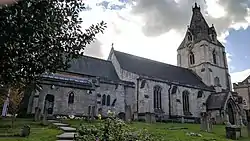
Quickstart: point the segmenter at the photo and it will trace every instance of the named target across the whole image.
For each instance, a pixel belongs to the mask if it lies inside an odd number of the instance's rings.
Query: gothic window
[[[190,32],[188,32],[187,37],[188,37],[188,41],[192,41],[192,36]]]
[[[182,94],[183,102],[183,111],[185,115],[189,114],[189,92],[188,91],[184,91]]]
[[[154,101],[154,109],[161,109],[162,108],[161,99],[162,101],[161,96],[161,92],[162,90],[160,86],[155,86],[154,89],[154,99],[153,97]]]
[[[110,95],[107,95],[107,106],[110,106]]]
[[[203,95],[203,91],[199,91],[197,97],[197,98],[201,98]]]
[[[75,93],[71,92],[68,97],[68,104],[73,104],[74,102],[74,94]]]
[[[195,57],[193,53],[194,52],[190,52],[189,56],[189,60],[191,65],[195,64]]]
[[[217,77],[215,77],[214,80],[214,85],[216,86],[220,86],[220,79]]]
[[[217,64],[217,57],[216,59],[217,55],[216,57],[216,51],[214,49],[212,53],[213,59],[213,63],[216,64]]]
[[[106,105],[106,96],[105,93],[102,97],[102,105]]]
[[[177,86],[173,86],[171,93],[171,94],[175,94],[177,90]]]

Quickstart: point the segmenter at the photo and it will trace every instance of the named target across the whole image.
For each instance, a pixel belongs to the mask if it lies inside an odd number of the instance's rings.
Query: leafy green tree
[[[87,44],[89,44],[95,39],[95,35],[105,29],[106,25],[103,21],[95,25],[90,26],[89,29],[84,30],[83,31],[81,25],[84,21],[79,17],[79,13],[85,9],[83,0],[21,0],[17,3],[10,6],[1,6],[0,9],[0,60],[0,84],[10,87],[22,85],[28,86],[29,84],[38,80],[41,74],[67,69],[71,60],[81,56]]]

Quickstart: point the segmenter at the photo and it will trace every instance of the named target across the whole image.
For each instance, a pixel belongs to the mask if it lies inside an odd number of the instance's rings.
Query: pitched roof
[[[206,85],[202,82],[201,78],[191,71],[191,70],[180,67],[175,66],[152,60],[140,57],[125,53],[117,51],[114,50],[114,53],[122,69],[127,70],[127,71],[141,75],[148,76],[153,78],[157,78],[162,80],[166,80],[172,82],[180,83],[180,84],[196,86],[202,88],[211,90],[211,88]]]
[[[222,109],[224,106],[227,99],[229,93],[227,92],[223,92],[221,93],[217,93],[211,94],[208,98],[206,102],[207,106],[207,110],[211,110]]]
[[[250,74],[246,79],[242,81],[244,83],[248,83],[248,80],[250,80]]]
[[[91,76],[95,76],[109,80],[120,81],[120,80],[111,61],[104,60],[92,57],[86,56],[84,56],[78,59],[74,59],[71,63],[71,67],[66,71],[80,74],[90,75]]]

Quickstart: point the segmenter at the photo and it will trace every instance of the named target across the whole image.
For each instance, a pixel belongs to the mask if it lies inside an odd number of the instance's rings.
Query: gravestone
[[[210,111],[208,112],[207,113],[207,121],[208,119],[207,124],[207,132],[212,132],[213,126],[213,119],[211,115],[211,111]]]
[[[30,132],[30,127],[27,125],[25,125],[21,130],[20,135],[21,137],[25,137],[29,136]]]
[[[201,128],[200,126],[202,132],[203,131],[207,131],[208,122],[207,121],[207,115],[208,117],[207,112],[202,112],[201,115]]]
[[[155,123],[156,121],[154,113],[146,112],[145,117],[145,121],[148,123]]]

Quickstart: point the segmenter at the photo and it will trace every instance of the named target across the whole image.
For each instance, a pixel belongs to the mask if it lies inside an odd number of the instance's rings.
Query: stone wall
[[[238,93],[240,97],[241,96],[243,99],[243,109],[248,110],[250,109],[249,101],[248,88],[249,86],[249,92],[250,90],[250,83],[249,85],[245,84],[237,84],[239,85],[234,84],[234,91]]]
[[[32,113],[35,113],[35,107],[39,107],[43,112],[44,103],[46,94],[50,94],[54,96],[55,98],[53,111],[53,115],[72,115],[87,116],[88,114],[89,106],[94,109],[96,114],[94,115],[97,115],[99,109],[101,108],[102,110],[102,115],[107,116],[108,109],[113,111],[117,114],[123,112],[125,113],[125,95],[127,96],[128,100],[128,102],[127,103],[131,105],[134,98],[132,94],[130,93],[134,93],[134,88],[128,87],[126,87],[123,85],[108,83],[100,83],[100,87],[96,87],[96,89],[91,91],[93,93],[91,94],[88,93],[88,91],[89,90],[66,87],[55,86],[52,90],[51,85],[42,85],[43,89],[39,92],[36,92],[34,98],[32,99],[33,101],[33,105],[29,108],[32,109]],[[107,97],[109,94],[110,98],[110,104],[108,107],[107,104],[103,105],[102,103],[102,96],[105,94]],[[74,94],[74,103],[72,104],[68,104],[68,99],[69,95],[72,91]],[[114,106],[112,106],[112,104],[116,98],[116,101]],[[100,93],[101,97],[97,97]],[[126,94],[125,93],[125,88],[127,92]],[[107,98],[106,101],[107,103]]]
[[[42,85],[42,89],[39,94],[38,92],[34,95],[36,95],[34,99],[32,111],[33,114],[35,111],[35,107],[39,107],[43,112],[44,107],[44,103],[46,95],[49,94],[54,96],[54,100],[53,115],[87,115],[88,111],[88,106],[95,106],[96,104],[96,96],[95,92],[92,92],[92,94],[88,94],[87,91],[88,90],[65,87],[55,86],[52,90],[51,85]],[[69,95],[72,91],[74,94],[74,103],[72,104],[68,104],[68,99]]]
[[[220,79],[220,83],[223,89],[227,88],[228,83],[231,85],[230,75],[229,77],[228,74],[228,66],[226,58],[225,49],[225,48],[216,45],[212,43],[210,43],[204,40],[199,42],[195,44],[191,44],[188,46],[178,51],[177,60],[178,58],[178,66],[192,69],[196,74],[202,78],[203,82],[209,86],[214,85],[214,78],[217,77]],[[188,60],[190,51],[192,51],[195,57],[195,64],[190,65],[189,58]],[[217,60],[216,64],[214,64],[213,59],[213,53],[214,49],[216,53],[216,60]],[[229,85],[230,88],[231,90],[231,86],[230,87]]]

